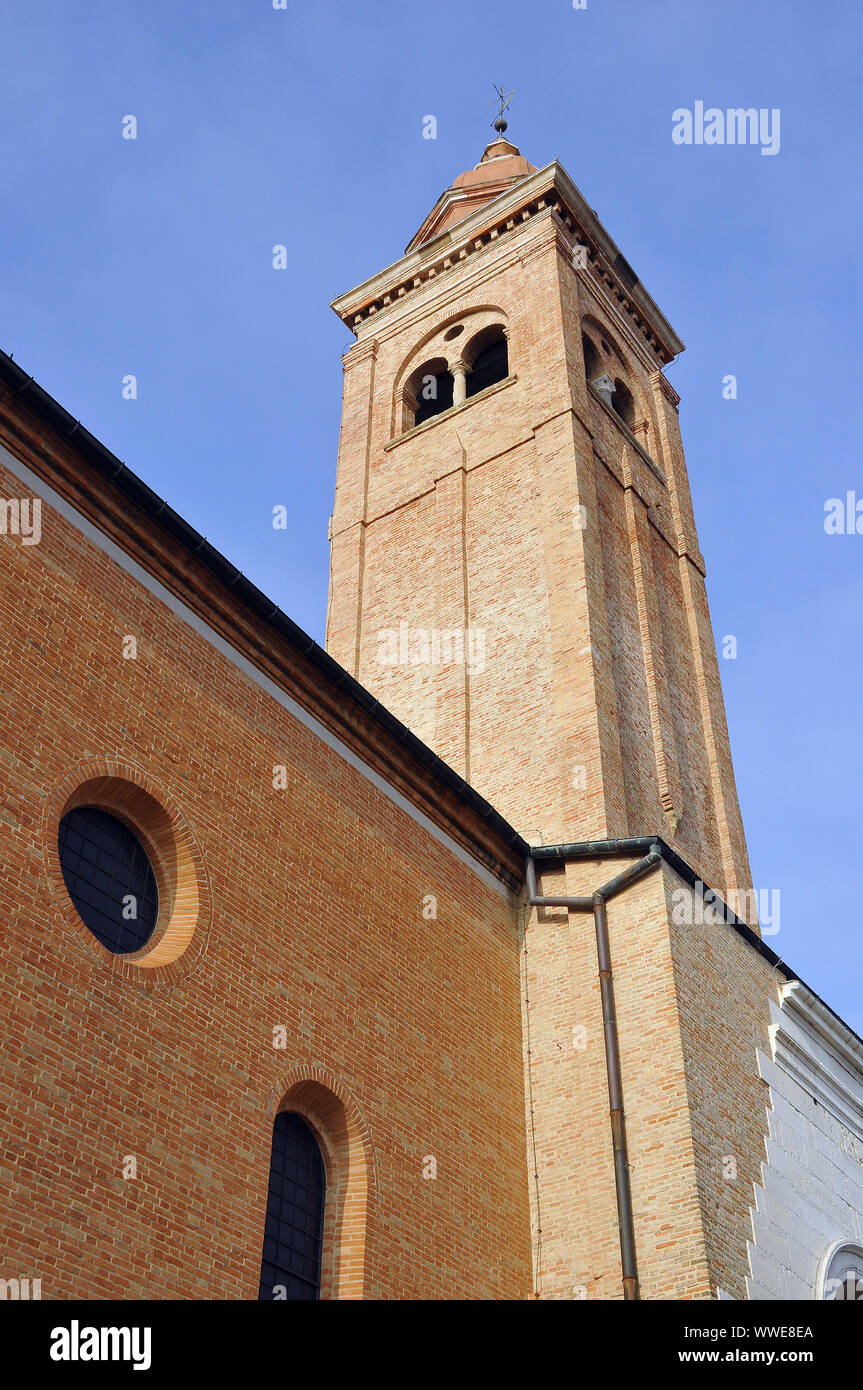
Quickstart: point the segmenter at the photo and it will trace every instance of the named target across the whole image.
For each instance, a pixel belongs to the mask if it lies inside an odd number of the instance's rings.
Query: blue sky
[[[397,258],[442,189],[477,160],[488,138],[493,81],[516,89],[509,134],[536,166],[560,158],[688,347],[667,373],[682,397],[681,418],[716,634],[735,634],[739,657],[721,664],[741,801],[757,886],[781,891],[781,931],[769,942],[842,1016],[863,1032],[861,731],[863,535],[826,536],[824,501],[863,487],[855,401],[860,402],[860,164],[859,73],[863,9],[790,0],[592,0],[578,12],[569,0],[321,3],[272,8],[272,0],[88,0],[87,5],[8,0],[0,18],[0,164],[4,193],[0,290],[0,345],[315,637],[322,641],[345,330],[327,307],[333,297]],[[781,109],[781,151],[767,158],[755,147],[674,145],[671,112],[695,103]],[[271,529],[272,505],[289,504],[289,531]],[[290,269],[272,270],[271,247],[286,244]],[[138,400],[121,399],[124,374],[138,376]],[[737,375],[739,399],[722,400],[722,378]],[[138,140],[120,138],[124,115],[137,116]],[[438,139],[422,140],[423,116],[437,116]]]

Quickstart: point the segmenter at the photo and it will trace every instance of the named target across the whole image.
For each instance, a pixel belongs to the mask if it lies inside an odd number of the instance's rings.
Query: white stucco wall
[[[773,1008],[772,1056],[759,1055],[760,1074],[770,1088],[771,1107],[766,1157],[752,1215],[752,1240],[749,1246],[751,1277],[747,1282],[750,1300],[809,1300],[819,1297],[819,1274],[824,1255],[837,1242],[863,1243],[863,1044],[803,985],[795,983],[783,987],[781,1007]]]

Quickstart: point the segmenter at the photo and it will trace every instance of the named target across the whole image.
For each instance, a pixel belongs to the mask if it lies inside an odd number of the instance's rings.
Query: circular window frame
[[[105,759],[79,766],[63,780],[50,797],[45,812],[44,837],[48,871],[61,917],[93,958],[116,973],[151,987],[162,980],[173,981],[189,971],[205,946],[210,917],[210,897],[204,862],[190,829],[175,800],[136,767]],[[118,954],[105,947],[83,922],[67,890],[60,861],[58,836],[61,819],[71,810],[90,805],[116,817],[138,838],[151,864],[158,890],[159,906],[155,927],[148,941],[136,952]]]
[[[830,1268],[834,1261],[843,1251],[848,1251],[863,1263],[863,1246],[854,1239],[844,1239],[835,1242],[831,1245],[822,1257],[819,1268],[816,1286],[818,1301],[834,1301],[827,1298],[826,1289]]]

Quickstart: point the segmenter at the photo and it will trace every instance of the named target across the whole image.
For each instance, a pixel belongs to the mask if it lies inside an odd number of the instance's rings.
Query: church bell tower
[[[679,398],[663,372],[684,345],[559,162],[536,168],[507,137],[502,119],[480,160],[445,189],[399,260],[335,301],[333,308],[357,339],[344,358],[343,404],[331,546],[327,647],[331,654],[513,824],[531,846],[582,846],[578,863],[546,862],[539,893],[589,895],[632,860],[614,861],[608,846],[656,835],[725,900],[748,891],[751,881],[678,416]],[[767,1125],[754,1050],[766,1044],[767,989],[754,985],[744,963],[731,986],[713,938],[675,920],[672,904],[680,885],[665,865],[610,904],[608,915],[626,1121],[638,1277],[618,1278],[620,1137],[608,1138],[607,1011],[597,981],[597,950],[588,921],[568,910],[524,909],[525,1072],[537,1290],[542,1297],[676,1297],[745,1296],[746,1228]],[[722,993],[733,989],[740,1015],[718,1071],[716,1038],[732,1017]],[[725,1181],[730,1154],[740,1181]]]
[[[719,890],[746,888],[748,864],[674,391],[662,370],[684,346],[558,162],[538,170],[501,134],[437,202],[400,260],[336,301],[333,307],[358,340],[345,357],[343,409],[333,518],[327,646],[332,655],[497,808],[529,841],[546,842],[661,834]]]

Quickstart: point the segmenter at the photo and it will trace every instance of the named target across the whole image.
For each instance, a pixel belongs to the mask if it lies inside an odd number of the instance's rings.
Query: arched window
[[[60,822],[58,840],[60,864],[66,889],[82,921],[103,945],[114,954],[134,953],[144,946],[155,930],[159,905],[156,879],[146,852],[135,834],[116,817],[97,807],[80,806],[67,813]]]
[[[507,340],[502,327],[497,324],[479,332],[465,351],[464,360],[470,365],[466,380],[466,396],[470,398],[493,384],[506,379],[509,373]]]
[[[612,408],[630,429],[634,429],[636,421],[635,414],[635,405],[633,397],[627,386],[619,379],[615,379],[611,402]]]
[[[585,374],[588,381],[592,381],[603,373],[604,369],[600,353],[588,335],[582,334],[582,342],[585,370]]]
[[[404,395],[407,418],[405,424],[407,428],[418,425],[450,408],[453,403],[453,379],[445,359],[438,357],[424,364],[413,373],[405,386]]]
[[[275,1116],[259,1296],[259,1300],[313,1301],[319,1298],[321,1283],[321,1262],[326,1179],[323,1159],[316,1138],[306,1123],[296,1114],[284,1111]]]
[[[635,400],[621,374],[625,372],[625,367],[616,349],[609,345],[602,333],[594,326],[593,331],[597,333],[596,341],[586,332],[582,332],[582,347],[586,379],[595,389],[605,403],[609,405],[629,429],[635,431],[638,424]]]

